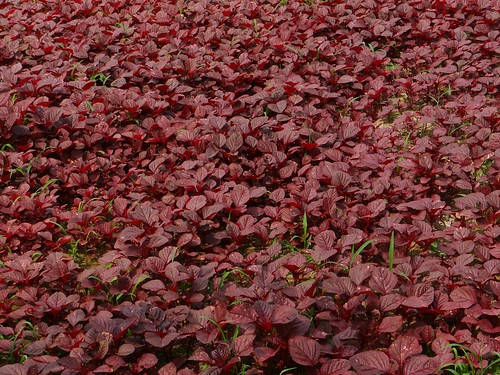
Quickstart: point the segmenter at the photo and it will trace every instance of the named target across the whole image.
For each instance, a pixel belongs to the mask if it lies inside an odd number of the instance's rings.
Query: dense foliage
[[[0,359],[2,374],[212,374],[432,374],[470,350],[471,367],[483,369],[500,350],[500,225],[500,131],[498,105],[500,35],[497,2],[485,0],[351,1],[243,0],[195,1],[113,0],[12,0],[0,4]]]

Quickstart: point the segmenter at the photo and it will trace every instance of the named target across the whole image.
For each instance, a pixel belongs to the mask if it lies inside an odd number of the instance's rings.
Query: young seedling
[[[31,196],[31,198],[32,198],[37,195],[41,194],[43,192],[52,184],[57,181],[59,181],[59,179],[55,178],[48,180],[45,184],[34,192]]]
[[[459,375],[479,375],[500,374],[500,353],[496,351],[495,357],[491,359],[487,366],[483,368],[477,368],[474,364],[474,358],[480,365],[484,360],[484,358],[462,344],[452,343],[446,346],[450,347],[455,359],[461,360],[465,360],[465,362],[455,363],[449,363],[442,365],[438,371],[443,371],[444,374]]]
[[[241,274],[244,278],[249,279],[251,278],[241,269],[239,268],[235,268],[237,269],[228,270],[222,275],[218,285],[218,289],[220,289],[223,285],[225,281],[231,274],[236,272],[237,273]]]
[[[352,245],[352,253],[351,258],[349,263],[349,267],[351,267],[356,259],[363,251],[367,246],[376,241],[376,239],[372,239],[365,241],[355,252],[354,249],[354,245]]]
[[[392,231],[391,236],[391,238],[389,246],[389,269],[392,273],[394,261],[395,241],[394,236],[394,231]]]

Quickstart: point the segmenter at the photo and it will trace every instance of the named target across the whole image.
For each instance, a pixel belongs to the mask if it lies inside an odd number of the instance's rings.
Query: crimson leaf
[[[307,337],[294,337],[288,340],[289,352],[293,360],[297,363],[301,365],[308,366],[314,366],[318,362],[320,354],[320,347],[319,343],[312,339]]]

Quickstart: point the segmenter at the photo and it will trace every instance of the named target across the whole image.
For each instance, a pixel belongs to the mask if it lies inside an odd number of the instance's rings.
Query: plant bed
[[[71,1],[16,1],[0,7],[0,373],[5,374],[244,374],[370,374],[499,373],[500,217],[500,123],[498,119],[498,12],[493,1],[415,1],[411,2],[363,1]]]

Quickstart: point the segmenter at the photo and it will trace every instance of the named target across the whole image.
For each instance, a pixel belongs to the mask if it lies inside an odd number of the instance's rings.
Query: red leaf
[[[156,279],[147,282],[142,285],[142,289],[148,290],[156,292],[160,290],[165,290],[166,288],[165,284],[161,281]]]
[[[132,354],[135,350],[135,346],[131,344],[122,344],[118,349],[117,354],[120,356],[126,356]]]
[[[231,240],[235,241],[239,239],[240,238],[241,232],[239,228],[236,224],[230,222],[230,223],[227,224],[226,229],[227,234]]]
[[[249,201],[250,197],[250,191],[246,186],[240,185],[236,185],[233,189],[230,194],[232,200],[235,206],[241,206],[245,204]]]
[[[189,200],[186,205],[187,210],[197,211],[201,209],[206,205],[207,201],[206,197],[202,195],[197,195],[199,196],[192,196]]]
[[[34,341],[36,342],[32,342],[24,347],[23,352],[25,354],[29,356],[36,356],[40,355],[46,351],[47,349],[47,343],[44,341]]]
[[[254,354],[255,358],[260,365],[264,364],[264,362],[271,358],[278,352],[279,348],[279,347],[275,349],[267,347],[256,347],[254,350]]]
[[[278,170],[280,178],[284,179],[288,178],[293,175],[296,171],[297,167],[296,163],[290,162],[288,164]]]
[[[234,132],[228,137],[226,141],[226,145],[229,150],[231,153],[235,153],[240,149],[243,144],[243,138],[241,133],[239,132]]]
[[[404,299],[404,297],[398,294],[391,294],[383,296],[381,296],[379,301],[380,305],[379,307],[382,312],[385,312],[393,310],[399,307]]]
[[[77,310],[71,311],[66,318],[69,323],[73,326],[75,326],[78,322],[82,321],[85,316],[85,314],[83,310],[79,309]]]
[[[410,358],[405,364],[403,371],[403,375],[428,375],[435,374],[439,367],[439,363],[434,359],[427,356],[421,355],[423,356],[418,356]]]
[[[384,210],[385,210],[387,202],[383,199],[378,199],[368,203],[367,208],[373,213],[369,216],[374,217],[380,213]]]
[[[210,206],[206,206],[202,208],[201,213],[203,219],[212,219],[216,214],[224,209],[224,205],[221,203],[217,203],[215,204]]]
[[[285,197],[285,190],[281,188],[279,188],[273,191],[269,194],[269,198],[276,202],[277,203],[284,199]]]
[[[154,354],[148,353],[144,353],[139,359],[137,363],[138,366],[142,369],[148,369],[154,366],[158,363],[158,359]]]
[[[415,308],[421,308],[429,306],[433,302],[434,298],[434,289],[428,285],[420,284],[412,286],[408,289],[407,294],[410,296],[403,300],[402,304],[405,306]]]
[[[422,348],[419,343],[417,338],[412,336],[400,335],[390,346],[388,350],[389,356],[393,359],[402,367],[405,360],[410,356],[419,354],[422,352]]]
[[[284,100],[279,101],[276,103],[270,103],[268,106],[268,108],[272,111],[277,113],[281,113],[286,109],[288,102],[286,99]]]
[[[455,199],[455,203],[457,207],[457,208],[461,209],[470,208],[476,208],[479,204],[479,206],[486,205],[487,201],[486,200],[486,196],[482,193],[472,193],[465,196],[461,197]]]
[[[20,364],[9,364],[1,367],[2,373],[4,375],[28,375],[28,368],[26,365]]]
[[[348,123],[342,130],[342,133],[343,139],[347,139],[355,137],[358,134],[361,129],[357,126],[352,123]]]
[[[379,267],[373,271],[372,276],[369,281],[369,286],[375,291],[384,295],[389,294],[397,284],[398,281],[396,276],[390,271],[387,268]]]
[[[257,315],[260,321],[265,324],[267,323],[271,323],[273,318],[273,308],[267,302],[261,301],[256,301],[254,305],[254,308]]]
[[[341,84],[353,82],[355,82],[358,80],[353,76],[347,75],[343,75],[338,79],[337,83]]]
[[[191,233],[183,233],[179,238],[177,242],[177,246],[180,247],[181,247],[190,243],[193,239],[193,234]]]
[[[373,350],[366,351],[356,354],[350,358],[350,363],[358,375],[377,375],[389,371],[390,367],[390,362],[388,356],[384,353],[379,351]]]
[[[321,232],[314,237],[315,247],[324,250],[331,250],[334,245],[336,237],[334,232],[331,230],[328,230]]]
[[[144,233],[144,230],[134,226],[130,226],[132,227],[127,227],[122,230],[119,236],[119,239],[125,242],[134,240],[140,235]]]
[[[378,327],[378,331],[381,332],[389,333],[393,333],[397,331],[401,328],[403,321],[402,317],[399,315],[395,316],[390,316],[383,318]]]
[[[272,319],[272,323],[275,324],[284,324],[289,323],[295,319],[297,317],[298,313],[297,309],[293,308],[293,307],[285,305],[274,305],[273,308]]]
[[[174,363],[172,362],[171,362],[161,367],[158,371],[158,375],[176,375],[177,373],[177,369]]]
[[[320,352],[320,345],[314,340],[310,338],[304,337],[292,337],[288,342],[289,348],[289,352],[293,360],[297,363],[301,365],[308,366],[315,366],[319,360]]]
[[[367,264],[360,264],[353,266],[349,271],[349,276],[353,282],[357,285],[361,285],[364,280],[369,276],[370,276],[372,266]]]
[[[330,176],[331,180],[331,184],[335,186],[339,186],[344,188],[350,183],[352,179],[350,175],[345,172],[341,171],[335,171]]]
[[[153,226],[158,220],[158,214],[156,210],[151,207],[151,203],[147,202],[145,203],[139,203],[132,213],[133,218],[140,220],[146,224],[150,226]]]
[[[460,303],[460,308],[468,308],[477,303],[477,296],[475,288],[471,286],[462,286],[464,287],[459,287],[453,290],[450,294],[451,299],[455,302]]]
[[[333,359],[335,360],[331,360],[322,366],[320,371],[320,375],[342,375],[348,370],[352,367],[351,366],[348,360],[344,359]]]
[[[352,233],[354,234],[347,234],[342,236],[340,241],[341,241],[342,246],[350,246],[354,244],[359,243],[363,238],[360,234],[356,233]]]
[[[327,250],[320,247],[316,247],[310,254],[312,258],[315,262],[322,262],[326,260],[337,253],[337,249],[331,249]]]
[[[239,336],[233,340],[233,346],[235,353],[236,356],[247,356],[251,354],[253,350],[253,345],[256,335],[252,334],[246,334]]]
[[[47,300],[47,306],[53,310],[55,311],[59,311],[65,307],[67,303],[67,298],[65,294],[61,292],[54,292]]]
[[[231,309],[230,314],[232,323],[237,325],[238,324],[243,324],[252,323],[256,321],[257,315],[254,309],[250,306],[246,304],[240,304]]]

